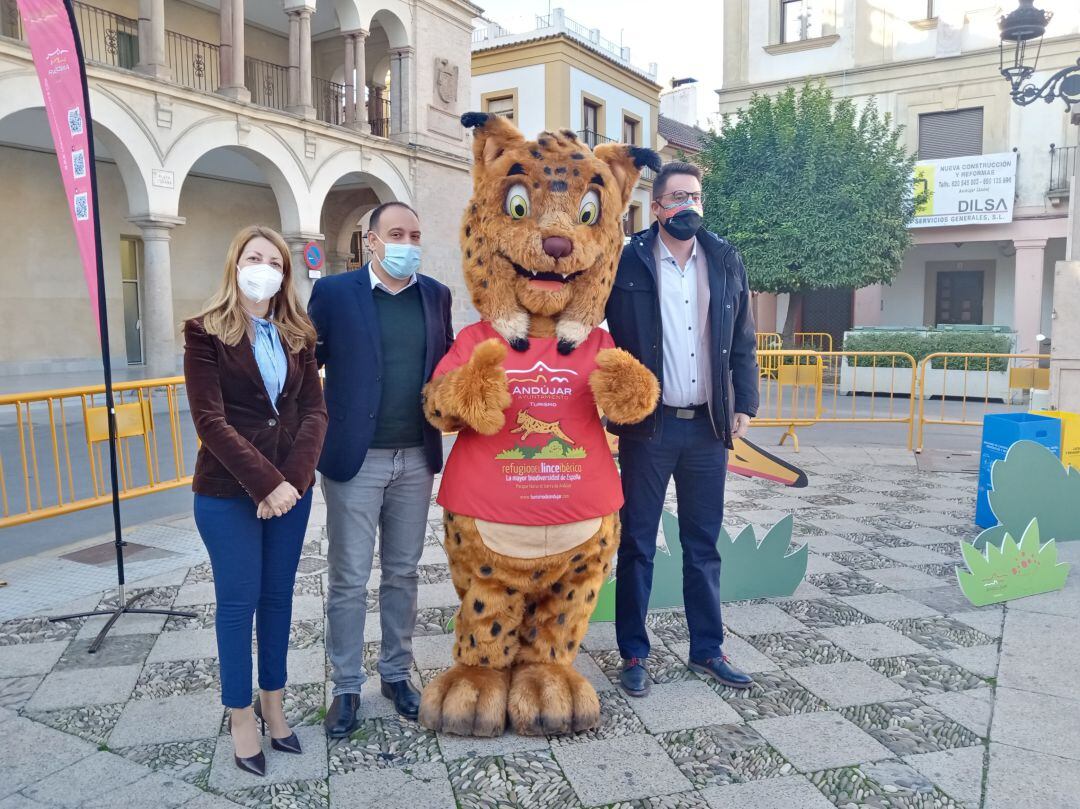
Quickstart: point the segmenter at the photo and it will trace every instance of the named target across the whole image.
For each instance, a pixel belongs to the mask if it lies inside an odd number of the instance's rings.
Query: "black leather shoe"
[[[632,658],[624,661],[624,666],[620,674],[620,685],[627,694],[634,697],[643,697],[648,694],[651,686],[650,678],[644,664],[644,660],[637,658]]]
[[[266,767],[265,754],[261,751],[255,755],[250,757],[241,757],[234,752],[234,763],[240,769],[253,775],[260,776],[265,776]],[[229,715],[228,728],[231,735],[232,729],[231,714]]]
[[[398,714],[410,720],[417,720],[421,699],[420,692],[408,679],[392,682],[381,681],[381,692],[384,697],[391,699]]]
[[[271,735],[271,747],[277,751],[295,754],[302,754],[302,750],[301,745],[295,732],[292,732],[288,737],[280,738],[276,738]],[[266,722],[262,714],[261,703],[257,697],[253,707],[255,715],[259,720],[261,724],[262,735],[266,736],[267,727]]]
[[[359,728],[361,721],[357,714],[360,704],[360,694],[346,693],[334,697],[325,719],[324,724],[328,736],[332,738],[344,738],[349,736]]]
[[[688,664],[690,669],[696,672],[713,678],[725,686],[735,689],[749,689],[753,684],[752,678],[732,666],[726,655],[721,654],[720,657],[707,659],[701,662],[690,660]]]

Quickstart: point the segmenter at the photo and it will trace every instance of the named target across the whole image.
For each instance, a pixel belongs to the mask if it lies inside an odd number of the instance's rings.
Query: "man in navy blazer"
[[[373,210],[366,238],[373,259],[359,270],[323,278],[314,285],[308,309],[318,333],[316,359],[325,369],[325,396],[330,421],[319,465],[327,508],[328,556],[327,651],[332,667],[333,701],[325,719],[328,736],[345,738],[359,727],[359,695],[365,679],[363,656],[368,580],[371,573],[377,530],[380,538],[381,572],[379,595],[382,647],[378,663],[382,692],[404,717],[416,719],[420,694],[410,681],[419,563],[424,544],[434,474],[442,470],[442,435],[424,419],[420,391],[454,339],[451,321],[451,293],[445,285],[417,272],[420,259],[420,225],[416,212],[405,203],[389,202]]]

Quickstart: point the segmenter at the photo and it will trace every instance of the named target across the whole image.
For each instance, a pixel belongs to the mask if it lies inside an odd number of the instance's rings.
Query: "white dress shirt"
[[[417,283],[417,274],[413,274],[406,285],[400,289],[396,291],[391,290],[382,282],[374,271],[371,262],[368,263],[369,273],[372,290],[379,289],[391,295],[396,295]]]
[[[703,283],[698,274],[707,272],[704,256],[699,254],[697,238],[685,266],[681,267],[662,239],[658,235],[658,267],[663,339],[663,404],[675,407],[689,407],[707,403],[710,378],[705,330],[706,326],[699,288]]]

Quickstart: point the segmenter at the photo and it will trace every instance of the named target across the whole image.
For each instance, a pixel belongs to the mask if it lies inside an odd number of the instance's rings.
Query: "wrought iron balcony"
[[[1065,147],[1057,147],[1051,143],[1050,152],[1050,180],[1048,192],[1049,197],[1061,199],[1069,196],[1072,179],[1074,175],[1080,147],[1075,146]]]

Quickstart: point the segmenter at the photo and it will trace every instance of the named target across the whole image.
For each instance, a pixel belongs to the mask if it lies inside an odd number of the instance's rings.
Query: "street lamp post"
[[[1020,106],[1027,106],[1040,99],[1050,103],[1060,99],[1072,115],[1071,122],[1080,126],[1080,61],[1056,72],[1040,85],[1032,81],[1041,51],[1043,38],[1053,14],[1034,7],[1034,0],[1019,0],[1019,7],[1000,18],[1000,72],[1010,83],[1012,101]],[[1070,195],[1069,233],[1066,260],[1056,265],[1053,295],[1051,359],[1051,403],[1056,409],[1080,413],[1080,153],[1074,161],[1074,173]]]

